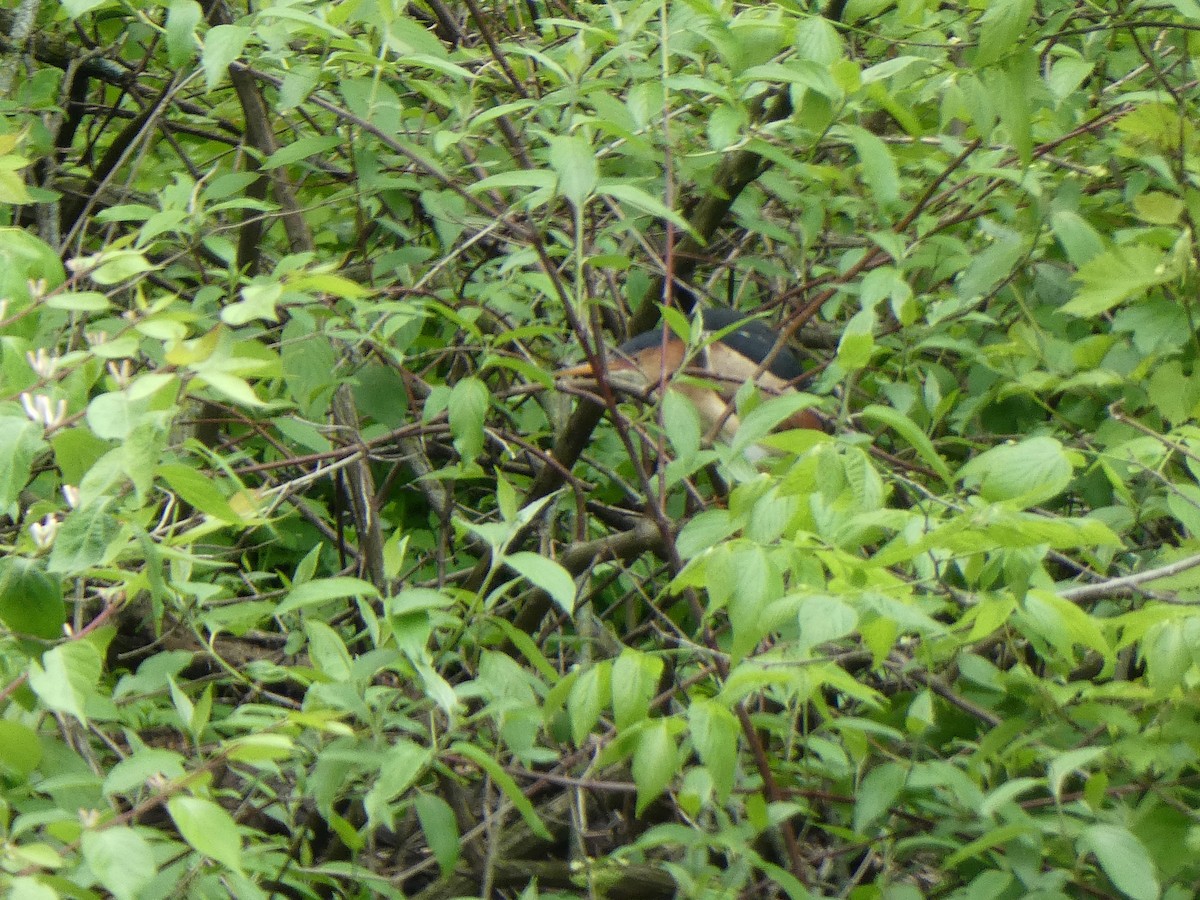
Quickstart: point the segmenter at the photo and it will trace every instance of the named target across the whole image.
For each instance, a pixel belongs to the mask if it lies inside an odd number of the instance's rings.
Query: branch
[[[1182,573],[1200,565],[1200,553],[1157,568],[1117,578],[1109,579],[1095,584],[1085,585],[1060,591],[1058,595],[1063,598],[1074,602],[1094,600],[1124,595],[1134,592],[1143,584]]]

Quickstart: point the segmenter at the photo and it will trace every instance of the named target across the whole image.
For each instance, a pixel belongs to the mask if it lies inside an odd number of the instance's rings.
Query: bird
[[[764,368],[763,363],[775,347],[778,335],[762,321],[726,307],[703,307],[700,312],[702,339],[698,346],[690,347],[675,332],[659,328],[636,335],[605,355],[609,385],[644,396],[654,392],[665,375],[669,388],[691,400],[707,433],[720,424],[719,435],[731,442],[740,424],[736,413],[726,411],[740,388],[751,379],[764,394],[775,396],[794,392],[794,385],[805,373],[796,355],[784,345]],[[786,418],[779,427],[827,430],[821,416],[807,407]],[[596,380],[598,375],[590,361],[557,371],[558,378]]]

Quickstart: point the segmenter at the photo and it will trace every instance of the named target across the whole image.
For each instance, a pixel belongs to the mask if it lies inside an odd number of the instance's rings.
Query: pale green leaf
[[[1096,316],[1127,300],[1142,296],[1152,287],[1172,280],[1177,274],[1168,263],[1166,252],[1144,244],[1117,246],[1096,256],[1079,268],[1074,278],[1083,285],[1073,298],[1061,308],[1063,312],[1080,317]]]
[[[701,760],[710,773],[717,798],[722,803],[727,801],[734,787],[738,761],[738,751],[740,728],[735,715],[727,708],[715,700],[705,699],[696,699],[689,705],[687,716],[692,741]]]
[[[647,805],[663,793],[678,771],[678,750],[667,721],[663,720],[648,721],[639,735],[632,761],[631,770],[637,789],[636,812],[639,816]]]
[[[378,777],[362,800],[369,822],[376,826],[382,825],[393,828],[397,802],[431,763],[433,756],[430,750],[410,740],[400,739],[389,748],[380,765]]]
[[[981,68],[997,60],[1015,46],[1023,31],[1031,26],[1030,18],[1035,6],[1034,0],[989,0],[979,24],[980,28],[979,46],[976,52],[974,65]]]
[[[76,18],[92,10],[100,7],[106,4],[110,0],[62,0],[61,5],[69,17]]]
[[[148,842],[135,830],[126,826],[111,826],[99,831],[85,831],[82,836],[81,847],[84,859],[93,873],[108,892],[120,900],[131,900],[140,896],[157,872],[153,852]]]
[[[241,872],[242,845],[237,826],[232,817],[220,806],[202,798],[190,796],[175,796],[168,801],[167,809],[182,838],[195,850],[236,872]]]
[[[575,601],[575,583],[569,572],[555,561],[532,552],[523,551],[504,556],[504,562],[529,581],[546,592],[563,611],[569,615],[573,613]]]
[[[486,384],[473,377],[465,377],[457,382],[451,391],[448,403],[449,424],[455,447],[464,460],[473,460],[482,452],[484,441],[484,420],[490,397]]]
[[[838,343],[837,357],[839,365],[848,370],[858,370],[869,363],[875,349],[874,330],[876,319],[874,311],[868,308],[855,313],[843,330]]]
[[[192,467],[176,463],[170,463],[159,466],[155,473],[165,481],[168,487],[184,501],[203,513],[228,524],[241,524],[245,519],[233,509],[221,491],[216,480]]]
[[[903,789],[907,776],[906,768],[897,763],[887,762],[874,767],[862,780],[855,792],[855,801],[853,827],[856,834],[865,835],[868,828],[888,813]]]
[[[879,137],[862,127],[846,125],[843,129],[853,145],[859,160],[863,179],[870,191],[874,200],[884,206],[893,204],[899,197],[899,174],[896,163],[889,148]]]
[[[460,837],[456,818],[453,811],[447,802],[437,795],[422,792],[417,795],[414,804],[420,825],[427,845],[438,862],[443,877],[449,876],[454,869],[459,858],[460,848]]]
[[[799,57],[826,66],[844,57],[846,53],[841,36],[832,22],[819,14],[801,17],[796,27],[796,49]]]
[[[853,608],[834,595],[811,595],[803,599],[798,610],[799,637],[796,647],[799,652],[805,652],[818,645],[844,637],[852,632],[858,625],[858,614]]]
[[[237,403],[256,408],[268,405],[256,395],[253,389],[245,379],[217,370],[213,367],[207,367],[200,365],[193,367],[196,371],[212,389]]]
[[[337,599],[357,597],[379,598],[378,589],[370,583],[357,578],[342,576],[310,581],[295,587],[279,605],[275,613],[279,615],[299,609]]]
[[[612,672],[612,698],[615,723],[618,729],[624,729],[643,719],[648,715],[650,701],[654,698],[664,662],[656,656],[652,656],[627,647],[614,662]]]
[[[205,34],[202,58],[207,91],[211,91],[221,83],[227,75],[229,66],[238,59],[252,33],[249,28],[232,25],[216,25]]]
[[[168,59],[171,66],[178,68],[191,61],[198,45],[196,30],[203,18],[203,10],[195,0],[172,0],[168,10],[165,28]]]
[[[689,222],[680,214],[666,206],[663,202],[642,189],[626,182],[611,180],[602,180],[597,187],[597,193],[610,197],[635,209],[670,222],[699,240],[699,236],[694,230]]]
[[[1069,210],[1058,210],[1051,214],[1051,227],[1056,239],[1062,247],[1069,261],[1077,267],[1083,265],[1103,252],[1105,247],[1104,239],[1089,222],[1077,213]]]
[[[551,835],[537,814],[530,800],[523,794],[512,777],[481,749],[463,742],[457,742],[450,747],[451,752],[457,753],[467,758],[483,769],[514,805],[532,832],[545,840],[551,840]]]
[[[1117,888],[1132,900],[1157,900],[1161,889],[1156,866],[1146,847],[1136,835],[1124,826],[1112,824],[1094,824],[1084,830],[1077,841],[1080,851],[1093,853],[1105,873]]]
[[[80,721],[87,723],[86,708],[89,698],[95,696],[102,669],[102,661],[97,647],[87,641],[76,641],[54,647],[44,653],[40,663],[32,660],[29,664],[29,685],[40,700],[51,710],[70,714]]]
[[[1025,252],[1025,241],[1019,234],[1007,231],[997,231],[995,240],[981,252],[976,254],[956,284],[956,291],[963,300],[973,300],[987,295],[1012,275],[1017,264]]]
[[[590,144],[579,135],[553,137],[550,142],[549,160],[557,178],[558,193],[566,198],[577,208],[582,208],[597,186],[599,177],[595,153]]]
[[[46,447],[42,427],[25,416],[10,415],[0,417],[0,513],[13,512],[13,505],[31,477],[32,466],[37,457]]]
[[[571,687],[567,701],[567,708],[571,725],[572,740],[578,746],[583,746],[589,733],[598,720],[602,711],[611,701],[611,684],[612,664],[608,661],[585,668]]]
[[[996,446],[974,458],[960,469],[958,476],[967,486],[977,488],[984,499],[993,502],[1009,502],[1026,507],[1045,502],[1065,490],[1073,475],[1072,465],[1060,442],[1054,438],[1042,436]]]
[[[108,510],[112,500],[109,496],[85,504],[68,515],[58,530],[47,566],[48,571],[53,574],[74,575],[107,561],[112,551],[110,545],[120,532],[120,523]]]
[[[924,432],[910,419],[891,408],[873,404],[863,409],[860,414],[863,419],[890,427],[914,449],[922,460],[931,467],[948,487],[952,483],[953,477],[947,465],[937,452],[932,442]]]
[[[51,640],[62,637],[66,613],[61,584],[58,579],[49,577],[37,562],[12,555],[0,559],[0,619],[10,631]]]
[[[287,144],[270,155],[260,166],[260,170],[269,170],[282,166],[294,164],[313,156],[323,157],[327,155],[329,151],[338,146],[343,140],[339,135],[313,135]]]

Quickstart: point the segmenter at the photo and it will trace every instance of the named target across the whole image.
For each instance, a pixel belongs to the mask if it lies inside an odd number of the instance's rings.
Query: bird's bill
[[[577,365],[557,370],[555,374],[555,379],[594,379],[595,375],[594,371],[590,363],[585,362]]]

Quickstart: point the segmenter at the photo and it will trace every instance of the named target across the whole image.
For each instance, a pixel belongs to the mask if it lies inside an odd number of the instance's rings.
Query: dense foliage
[[[1195,0],[804,3],[305,0],[27,0],[0,14],[0,884],[14,897],[313,896],[1187,898],[1200,890],[1200,454],[1197,313],[1200,5]],[[706,443],[694,409],[676,394],[648,403],[555,381],[553,371],[661,320],[694,341],[686,293],[670,274],[707,301],[761,314],[807,356],[812,377],[799,397],[738,396],[744,425],[733,445]],[[835,423],[830,433],[769,431],[800,405],[815,404]],[[780,452],[754,468],[741,451],[764,438]]]

